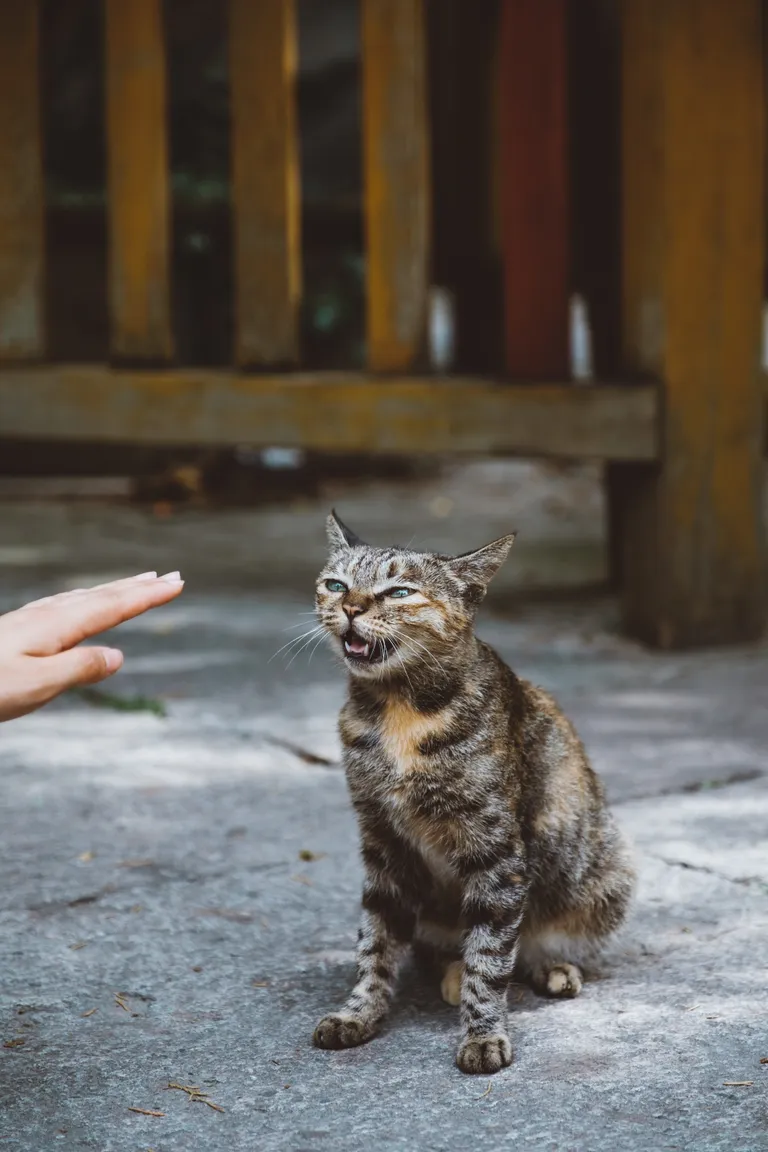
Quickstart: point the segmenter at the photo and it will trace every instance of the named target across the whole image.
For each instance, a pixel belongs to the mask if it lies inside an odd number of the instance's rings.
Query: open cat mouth
[[[379,638],[372,640],[367,640],[358,634],[354,628],[350,628],[341,638],[344,657],[353,664],[375,664],[383,662],[396,648],[396,644],[389,639]]]

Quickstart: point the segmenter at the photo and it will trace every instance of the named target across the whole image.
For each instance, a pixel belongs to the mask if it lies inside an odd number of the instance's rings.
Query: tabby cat
[[[575,997],[582,990],[582,965],[624,918],[635,881],[629,852],[605,804],[603,789],[570,722],[546,692],[517,677],[489,646],[474,636],[474,620],[488,584],[509,553],[515,536],[507,536],[471,553],[455,557],[367,546],[332,513],[327,522],[330,554],[317,583],[316,613],[349,670],[349,694],[339,719],[347,781],[359,824],[365,875],[357,953],[358,980],[342,1010],[321,1020],[314,1033],[314,1044],[325,1049],[349,1048],[372,1038],[388,1012],[400,956],[408,944],[442,976],[442,998],[459,1007],[463,1032],[456,1061],[463,1072],[491,1074],[510,1064],[513,1055],[507,1026],[506,987],[515,976],[529,980],[538,991],[556,997]]]

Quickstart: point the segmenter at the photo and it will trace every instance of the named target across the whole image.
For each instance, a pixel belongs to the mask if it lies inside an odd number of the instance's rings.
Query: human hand
[[[80,589],[35,601],[0,617],[0,721],[16,718],[35,710],[69,688],[96,683],[112,675],[123,665],[123,653],[116,649],[97,646],[78,647],[82,641],[170,601],[180,594],[184,584],[177,571],[158,578],[153,572],[87,589]]]

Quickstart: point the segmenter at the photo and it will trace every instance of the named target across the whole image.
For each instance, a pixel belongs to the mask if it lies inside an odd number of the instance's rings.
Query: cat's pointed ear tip
[[[335,509],[332,509],[326,519],[326,527],[329,543],[333,546],[340,546],[348,548],[364,543],[340,518]]]

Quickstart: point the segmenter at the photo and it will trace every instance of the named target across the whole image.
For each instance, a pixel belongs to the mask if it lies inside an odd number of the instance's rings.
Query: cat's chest
[[[432,875],[441,882],[450,882],[454,876],[450,863],[450,822],[446,823],[443,813],[436,810],[436,793],[442,793],[441,776],[432,751],[436,744],[445,740],[450,720],[449,710],[426,714],[417,712],[398,700],[384,709],[378,728],[379,751],[387,770],[382,774],[382,800],[390,821],[400,834],[419,852]]]
[[[458,782],[454,779],[448,782],[445,755],[450,745],[449,732],[453,716],[450,709],[428,713],[419,712],[406,702],[398,698],[386,701],[374,723],[366,722],[350,709],[341,714],[341,735],[348,749],[348,777],[354,799],[362,808],[372,805],[396,834],[417,850],[435,878],[443,882],[451,880],[452,870],[449,861],[455,837],[457,804],[450,801]]]
[[[396,699],[387,702],[383,709],[377,725],[376,732],[380,753],[397,778],[407,778],[430,768],[430,747],[437,740],[444,738],[449,725],[450,715],[447,709],[434,713],[421,713],[406,702]]]

